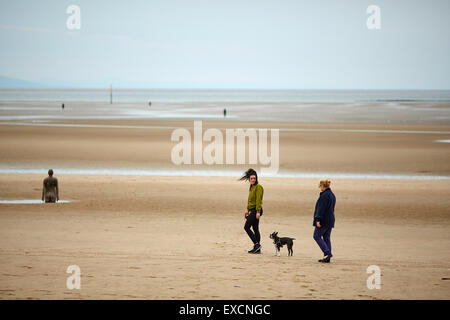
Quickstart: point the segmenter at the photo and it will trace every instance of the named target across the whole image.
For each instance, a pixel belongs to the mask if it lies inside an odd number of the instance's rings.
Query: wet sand
[[[62,102],[50,101],[46,102],[22,101],[0,101],[0,121],[58,120],[56,119],[96,121],[100,119],[113,121],[118,120],[150,120],[163,121],[170,120],[174,121],[213,120],[220,121],[280,123],[290,122],[308,124],[329,123],[352,124],[390,124],[441,125],[448,126],[450,121],[450,101],[411,101],[407,102],[395,101],[365,101],[343,102],[245,102],[234,101],[210,102],[201,101],[195,102],[155,102],[149,107],[147,103],[117,103],[111,104],[103,102],[66,102],[63,111],[61,107]],[[223,117],[223,108],[227,109],[227,118]]]
[[[345,123],[337,121],[330,114],[326,121],[311,123],[289,122],[253,122],[203,119],[204,128],[280,128],[280,172],[315,173],[330,173],[332,188],[337,197],[336,226],[332,233],[333,255],[332,263],[324,265],[317,262],[322,254],[312,238],[312,214],[318,194],[317,178],[260,178],[265,189],[264,214],[260,223],[263,250],[261,255],[249,255],[250,242],[243,228],[248,186],[231,176],[217,177],[200,176],[78,175],[65,173],[63,168],[133,170],[178,170],[169,157],[174,144],[169,139],[174,128],[181,127],[192,130],[193,119],[98,120],[80,119],[3,120],[0,124],[0,169],[6,169],[0,175],[0,200],[40,200],[43,177],[51,166],[60,182],[61,198],[71,202],[52,204],[22,204],[0,203],[0,299],[450,299],[450,248],[450,161],[449,144],[435,141],[450,139],[450,125],[437,120],[386,123],[364,120]],[[281,257],[275,257],[269,234],[275,230],[281,235],[295,237],[294,257],[287,257],[287,250],[283,247]],[[380,266],[382,274],[382,290],[368,290],[366,268],[371,265]],[[67,268],[70,264],[81,267],[81,290],[66,289]],[[338,174],[373,174],[379,178],[353,179]],[[213,170],[242,170],[249,166],[221,166]],[[16,169],[42,170],[42,174],[14,173]],[[383,174],[408,176],[408,179],[381,178]],[[422,176],[443,176],[444,180],[418,179]],[[208,165],[185,168],[211,170]]]
[[[287,172],[362,173],[389,174],[444,175],[450,176],[449,155],[450,144],[435,142],[450,137],[450,127],[445,126],[391,125],[326,124],[270,123],[246,123],[203,121],[203,132],[209,128],[219,128],[225,137],[225,128],[280,128],[280,173]],[[67,122],[55,121],[49,124],[63,124],[67,126],[50,126],[34,125],[30,122],[26,125],[0,125],[0,163],[1,167],[40,168],[44,169],[50,166],[54,168],[107,168],[153,170],[158,169],[176,170],[185,169],[203,169],[212,170],[221,169],[244,170],[248,165],[194,165],[178,166],[172,163],[171,150],[178,142],[171,142],[171,134],[175,128],[185,128],[193,134],[193,121],[178,122],[160,121],[95,121],[99,127],[83,127],[76,127],[87,122],[73,121]]]

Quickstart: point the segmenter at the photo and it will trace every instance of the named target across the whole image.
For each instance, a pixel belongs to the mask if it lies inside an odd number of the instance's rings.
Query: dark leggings
[[[244,226],[244,229],[254,244],[256,244],[260,242],[259,221],[259,219],[256,219],[256,211],[255,209],[251,209]],[[253,232],[252,233],[251,227],[253,228]],[[261,216],[262,214],[262,208],[261,210]]]

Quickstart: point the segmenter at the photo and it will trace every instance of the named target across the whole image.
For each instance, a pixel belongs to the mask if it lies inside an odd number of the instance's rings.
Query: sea
[[[433,101],[450,101],[450,90],[159,90],[121,89],[106,89],[0,89],[0,101],[68,102],[73,101],[96,102],[108,102],[112,101],[122,103],[174,102],[354,102],[377,101],[384,102]]]

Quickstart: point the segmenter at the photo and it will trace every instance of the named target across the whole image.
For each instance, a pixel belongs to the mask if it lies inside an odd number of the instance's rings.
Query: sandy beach
[[[18,309],[16,300],[84,300],[73,307],[64,302],[62,314],[89,315],[79,305],[92,305],[88,300],[115,300],[100,307],[102,317],[107,312],[129,318],[132,313],[181,319],[245,318],[282,320],[307,314],[336,316],[343,299],[343,316],[392,315],[382,307],[397,308],[397,299],[400,314],[445,313],[450,294],[450,57],[450,0],[424,1],[331,1],[5,1],[0,4],[0,192],[0,303],[13,300],[12,313],[26,311],[36,317],[43,302]],[[145,300],[144,313],[123,305],[117,300]],[[44,316],[55,313],[56,304],[50,301]],[[354,311],[354,303],[365,311]]]
[[[440,116],[414,105],[403,113],[397,108],[392,114],[384,114],[386,121],[369,107],[354,106],[346,109],[346,122],[328,106],[327,112],[307,111],[305,117],[309,121],[288,121],[297,111],[285,105],[284,121],[250,121],[246,114],[252,107],[242,110],[238,120],[195,117],[203,111],[193,111],[193,116],[184,118],[79,119],[77,111],[71,116],[50,117],[51,112],[30,110],[26,104],[20,118],[2,102],[0,129],[0,200],[40,199],[43,178],[49,168],[53,168],[60,185],[60,198],[69,202],[53,204],[26,204],[0,203],[0,299],[450,299],[450,144],[441,141],[449,140],[448,103],[434,106]],[[289,177],[261,177],[260,182],[264,187],[264,213],[260,225],[263,249],[261,255],[249,255],[250,241],[243,228],[248,185],[237,180],[239,176],[208,174],[201,176],[126,174],[132,170],[151,171],[202,170],[241,172],[250,165],[206,166],[175,166],[169,154],[175,143],[169,139],[174,128],[192,129],[194,119],[203,120],[203,128],[280,128],[280,171]],[[322,173],[328,174],[337,198],[335,228],[332,233],[333,257],[331,264],[319,264],[322,253],[312,238],[312,220],[314,205],[319,193],[317,184]],[[269,234],[276,230],[281,235],[295,237],[294,257],[287,257],[287,249],[283,247],[281,257],[276,257]],[[367,266],[378,265],[382,273],[381,290],[369,290],[366,285]],[[81,290],[70,290],[66,288],[67,268],[77,264],[81,270]],[[115,170],[121,174],[100,174],[102,169]],[[367,110],[352,118],[362,108]]]

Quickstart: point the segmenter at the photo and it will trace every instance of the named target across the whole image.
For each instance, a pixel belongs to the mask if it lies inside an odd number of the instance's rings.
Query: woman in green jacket
[[[248,169],[245,173],[239,180],[245,180],[250,182],[249,194],[247,208],[246,212],[244,213],[244,217],[246,220],[244,227],[244,229],[254,244],[253,249],[249,250],[248,253],[261,253],[259,225],[260,218],[263,213],[262,204],[264,190],[262,186],[258,183],[258,179],[256,171],[252,169]],[[253,230],[252,232],[251,227]]]

